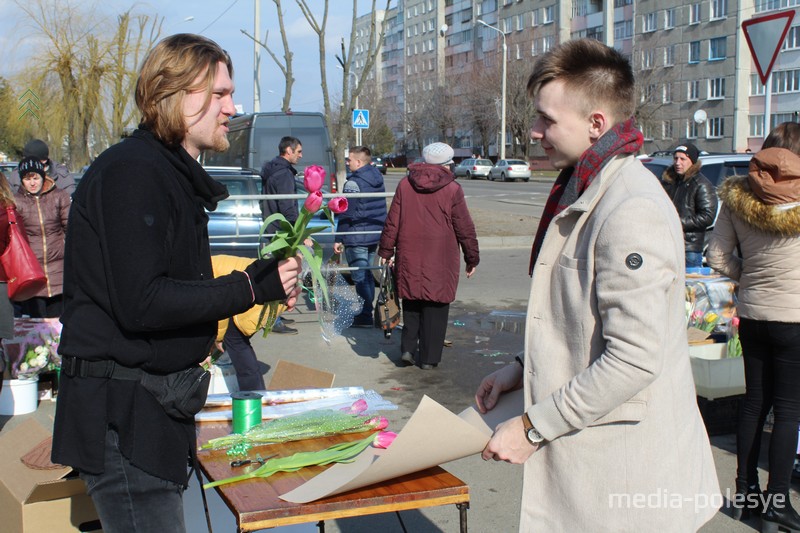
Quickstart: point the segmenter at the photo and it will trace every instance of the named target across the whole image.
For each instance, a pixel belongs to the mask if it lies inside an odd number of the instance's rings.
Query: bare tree
[[[348,134],[351,128],[349,114],[339,112],[334,123],[334,111],[331,100],[327,80],[327,56],[325,43],[329,8],[329,0],[325,0],[322,18],[318,19],[308,5],[307,0],[295,0],[313,31],[318,35],[320,64],[321,85],[323,96],[324,112],[329,130],[331,134],[334,153],[339,157],[347,147]],[[341,60],[344,73],[343,80],[342,101],[344,109],[354,108],[354,103],[375,64],[377,53],[382,44],[385,31],[386,20],[378,28],[376,12],[377,0],[372,0],[371,16],[368,39],[368,49],[358,82],[351,91],[349,76],[354,67],[356,36],[355,29],[357,18],[357,0],[353,0],[351,31],[348,49],[345,51],[343,42]],[[337,170],[337,182],[340,188],[345,180],[345,168],[341,166]],[[389,8],[390,0],[386,0],[385,11]]]
[[[532,101],[527,94],[527,81],[530,73],[528,69],[520,68],[508,70],[507,83],[507,125],[508,131],[511,135],[511,156],[523,157],[527,159],[529,157],[530,139],[529,133],[535,117],[535,109]]]
[[[480,154],[488,156],[490,142],[494,139],[499,128],[499,117],[494,104],[500,83],[498,72],[488,73],[483,69],[475,68],[461,78],[465,91],[463,97],[462,116],[469,117],[470,122],[464,126],[472,125],[473,135],[477,134],[480,140],[473,138],[473,144],[481,147]]]
[[[280,0],[272,0],[276,5],[276,9],[284,54],[284,60],[282,63],[277,55],[270,49],[267,43],[269,32],[267,31],[263,41],[258,41],[243,28],[241,32],[264,48],[281,71],[285,80],[285,87],[282,105],[282,111],[286,114],[290,109],[292,88],[294,83],[292,62],[293,54],[290,50],[284,23],[284,15]],[[327,1],[326,3],[326,13],[327,11]]]

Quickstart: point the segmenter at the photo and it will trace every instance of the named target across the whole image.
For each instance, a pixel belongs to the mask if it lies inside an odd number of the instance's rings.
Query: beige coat
[[[800,157],[785,149],[772,148],[760,152],[753,158],[749,177],[733,177],[728,179],[719,190],[723,206],[710,239],[707,257],[710,267],[740,282],[737,309],[739,316],[756,320],[795,323],[800,323],[800,208]],[[742,259],[736,252],[737,247],[741,249]]]
[[[577,202],[553,218],[533,272],[526,329],[525,390],[527,414],[548,442],[526,462],[520,528],[521,532],[693,532],[713,516],[722,501],[708,438],[696,404],[696,395],[689,362],[684,311],[684,245],[681,226],[673,206],[657,180],[632,155],[611,160]]]

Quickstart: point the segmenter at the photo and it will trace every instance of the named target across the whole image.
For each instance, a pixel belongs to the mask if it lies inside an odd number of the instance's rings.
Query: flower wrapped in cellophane
[[[233,433],[223,437],[212,439],[201,447],[205,449],[230,448],[236,453],[246,453],[250,446],[270,444],[316,438],[325,436],[381,430],[388,426],[386,418],[367,414],[367,401],[360,399],[347,409],[318,409],[265,421],[241,434]]]
[[[222,485],[254,478],[266,478],[278,472],[293,472],[309,466],[322,466],[334,463],[346,463],[353,462],[359,454],[371,445],[380,448],[387,448],[394,440],[397,435],[392,432],[381,432],[363,439],[350,442],[339,443],[322,450],[310,452],[299,452],[287,457],[279,457],[271,458],[263,462],[262,466],[257,469],[245,474],[204,484],[202,488],[206,489]]]
[[[3,340],[3,356],[8,366],[10,377],[14,379],[22,379],[31,378],[45,371],[58,370],[61,364],[61,359],[57,351],[60,339],[61,329],[61,323],[56,319],[16,319],[14,338]]]
[[[726,356],[730,358],[733,357],[742,357],[742,348],[739,336],[739,324],[740,320],[738,316],[733,316],[728,324],[727,333]]]
[[[320,209],[324,212],[331,224],[334,224],[333,214],[347,212],[348,204],[345,197],[336,197],[330,200],[327,205],[323,205],[323,195],[321,190],[325,180],[326,172],[322,166],[312,165],[304,170],[304,187],[309,193],[296,221],[292,225],[281,212],[272,214],[263,222],[260,234],[262,238],[270,225],[276,221],[281,225],[268,244],[258,252],[260,258],[271,256],[281,260],[301,254],[309,267],[312,278],[321,286],[324,299],[328,300],[327,284],[322,271],[323,252],[321,246],[310,238],[312,234],[324,230],[324,227],[307,228],[309,223]],[[264,322],[264,337],[270,332],[276,320],[285,307],[282,302],[267,302],[259,322]]]

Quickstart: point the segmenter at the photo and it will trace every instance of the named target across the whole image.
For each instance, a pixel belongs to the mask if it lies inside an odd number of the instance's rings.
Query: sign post
[[[356,129],[356,144],[361,146],[361,129],[369,129],[369,110],[365,109],[353,109],[352,120],[352,127]]]
[[[791,26],[794,15],[794,10],[783,12],[750,19],[742,23],[742,29],[759,75],[760,80],[765,87],[765,94],[764,137],[766,137],[771,129],[771,86],[772,70],[781,47]]]

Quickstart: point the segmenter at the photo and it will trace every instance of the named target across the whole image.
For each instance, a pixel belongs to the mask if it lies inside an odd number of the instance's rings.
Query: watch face
[[[531,443],[535,444],[540,443],[544,440],[542,436],[533,428],[531,428],[527,433],[527,438]]]

